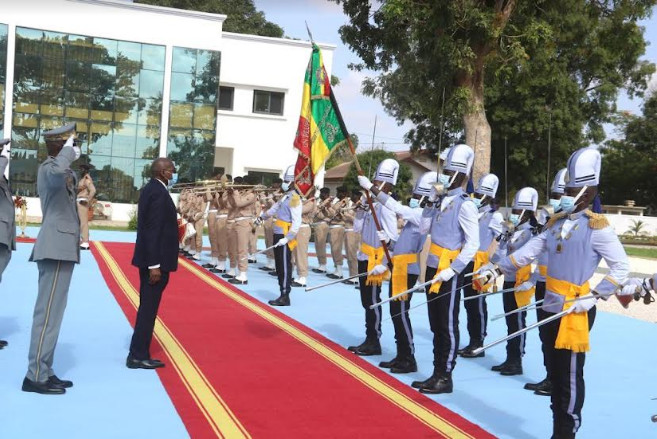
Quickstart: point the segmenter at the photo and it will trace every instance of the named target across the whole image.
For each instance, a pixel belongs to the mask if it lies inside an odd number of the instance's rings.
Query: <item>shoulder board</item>
[[[299,194],[295,193],[290,197],[290,199],[289,206],[293,208],[299,206],[301,202],[301,200]]]
[[[594,230],[606,228],[610,225],[608,219],[602,214],[598,214],[591,211],[587,209],[584,214],[589,218],[589,227]]]
[[[566,212],[561,212],[556,214],[552,217],[550,219],[545,225],[545,229],[548,229],[552,227],[557,221],[567,216]]]

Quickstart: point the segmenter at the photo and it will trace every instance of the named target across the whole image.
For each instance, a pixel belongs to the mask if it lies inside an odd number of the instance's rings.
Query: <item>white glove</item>
[[[76,146],[75,143],[75,139],[74,135],[71,135],[68,139],[64,145],[64,147],[68,147],[67,146],[72,148],[75,154],[75,156],[74,160],[78,160],[81,155],[81,151],[80,147]]]
[[[10,143],[6,143],[8,144],[3,145],[2,150],[0,153],[0,156],[7,157],[5,158],[9,159],[11,158]]]
[[[495,264],[489,262],[483,265],[480,269],[475,272],[475,277],[479,278],[484,279],[486,284],[490,282],[495,280],[500,275]]]
[[[276,244],[276,247],[284,246],[284,245],[288,244],[289,240],[288,238],[284,237],[283,238],[279,240]]]
[[[453,278],[454,275],[456,274],[454,270],[450,267],[447,268],[439,272],[437,276],[433,279],[432,283],[439,282],[446,282]]]
[[[626,282],[622,288],[618,295],[623,296],[629,296],[633,295],[638,292],[645,294],[642,287],[643,285],[643,280],[638,278],[629,278]]]
[[[574,303],[573,308],[574,312],[579,313],[588,312],[596,303],[598,299],[591,292],[578,300]]]
[[[387,243],[391,240],[390,239],[384,230],[380,230],[382,231],[377,231],[377,237],[379,241],[383,241]]]
[[[373,185],[369,179],[365,176],[359,175],[358,178],[358,182],[361,187],[366,190],[370,190],[373,186]]]
[[[388,271],[388,268],[386,266],[379,264],[380,265],[376,265],[368,274],[369,275],[380,275]]]
[[[515,289],[516,292],[522,292],[530,290],[535,287],[535,283],[529,280],[524,282]]]
[[[429,201],[433,203],[434,202],[438,199],[438,194],[435,187],[432,186],[430,194],[428,198]]]

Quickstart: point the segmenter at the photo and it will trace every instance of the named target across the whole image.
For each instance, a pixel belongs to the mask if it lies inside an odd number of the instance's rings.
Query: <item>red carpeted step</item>
[[[167,360],[167,367],[158,371],[164,384],[192,437],[283,437],[287,438],[384,437],[399,436],[401,431],[405,437],[493,437],[485,431],[405,385],[311,330],[211,275],[197,266],[181,259],[179,270],[172,275],[161,304],[155,336],[161,345],[153,346],[152,355]],[[93,251],[110,288],[130,321],[134,324],[138,270],[130,265],[133,246],[129,244],[107,243],[94,246]]]

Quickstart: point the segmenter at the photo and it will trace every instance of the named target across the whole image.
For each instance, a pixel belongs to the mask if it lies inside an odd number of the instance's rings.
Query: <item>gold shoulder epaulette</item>
[[[594,230],[606,228],[610,225],[608,219],[602,214],[595,213],[589,210],[585,210],[585,214],[589,219],[589,227]]]
[[[545,230],[550,228],[559,220],[567,216],[568,215],[564,212],[560,212],[551,217],[550,219],[545,226]]]
[[[293,208],[299,206],[301,202],[301,200],[299,194],[295,193],[291,196],[289,206]]]

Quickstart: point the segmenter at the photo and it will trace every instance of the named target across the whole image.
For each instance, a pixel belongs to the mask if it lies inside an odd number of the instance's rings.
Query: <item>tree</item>
[[[369,178],[373,178],[374,172],[381,161],[387,158],[391,158],[396,159],[395,154],[384,150],[370,150],[358,154],[359,163],[366,174]],[[397,195],[400,200],[404,200],[411,195],[413,186],[411,181],[412,173],[409,167],[405,164],[401,162],[399,171],[397,183],[393,191]],[[352,163],[348,173],[344,180],[343,185],[347,187],[349,191],[356,189],[360,189],[357,178],[358,174],[356,170],[355,163]],[[373,175],[367,175],[369,173]]]
[[[643,221],[639,220],[633,220],[631,225],[628,229],[626,233],[627,234],[631,234],[635,237],[637,237],[644,234],[645,233],[643,229],[646,225]]]
[[[445,140],[454,139],[461,130],[465,130],[465,141],[475,148],[475,179],[488,171],[491,157],[491,133],[486,102],[490,85],[494,86],[493,95],[504,110],[516,111],[512,104],[520,102],[522,108],[534,84],[550,85],[550,71],[558,70],[557,93],[575,92],[578,121],[590,140],[601,140],[603,123],[607,122],[620,88],[626,87],[630,95],[640,94],[646,87],[647,75],[654,71],[652,64],[636,62],[647,45],[637,21],[650,15],[654,0],[601,1],[597,0],[541,0],[520,3],[515,0],[479,1],[441,1],[389,0],[382,4],[363,0],[331,0],[341,4],[351,22],[340,29],[342,40],[358,54],[362,62],[353,66],[355,70],[369,69],[379,72],[378,76],[364,81],[364,94],[380,98],[388,112],[400,122],[409,120],[417,126],[406,135],[414,148],[436,146],[443,121],[446,128]],[[540,132],[544,140],[545,110],[539,120],[527,118],[514,122],[515,126],[499,125],[494,128],[526,136]],[[513,88],[519,75],[525,75],[525,85],[519,94]],[[534,58],[551,68],[546,72],[531,68]],[[445,114],[440,114],[445,93]],[[546,98],[548,106],[553,104],[549,94]]]
[[[223,14],[228,15],[223,25],[223,31],[264,36],[282,38],[284,32],[281,27],[267,20],[263,12],[257,10],[254,4],[253,0],[136,0],[135,3],[140,3],[189,10],[195,10],[210,13]]]

